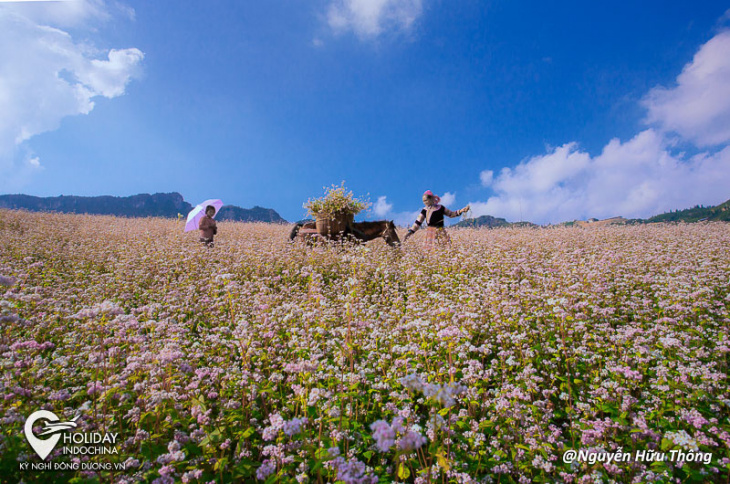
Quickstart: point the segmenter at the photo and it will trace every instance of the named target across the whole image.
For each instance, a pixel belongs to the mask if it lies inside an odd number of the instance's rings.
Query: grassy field
[[[381,241],[354,247],[321,246],[312,248],[285,242],[289,227],[260,224],[220,223],[215,248],[206,249],[176,221],[0,211],[0,481],[11,482],[261,482],[727,482],[730,471],[730,407],[728,367],[730,360],[730,225],[724,223],[593,228],[451,230],[453,245],[441,250],[424,251],[419,233],[400,249],[389,248]],[[22,429],[30,413],[46,408],[65,421],[80,413],[78,432],[117,432],[116,454],[70,457],[57,445],[49,462],[124,462],[125,471],[31,471],[20,464],[41,461],[27,443]],[[584,451],[583,457],[569,463],[564,457],[567,450]],[[693,457],[710,454],[709,463]]]

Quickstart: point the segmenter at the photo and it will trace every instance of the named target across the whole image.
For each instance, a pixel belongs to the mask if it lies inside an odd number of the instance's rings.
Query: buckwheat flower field
[[[376,241],[358,247],[289,245],[287,226],[220,222],[215,248],[206,249],[176,221],[0,211],[0,480],[10,482],[346,482],[507,482],[727,482],[730,474],[730,402],[728,372],[730,357],[730,224],[616,226],[597,228],[451,230],[453,245],[442,250],[424,250],[419,234],[398,250]],[[117,432],[116,454],[65,456],[60,444],[47,459],[51,462],[123,462],[125,471],[94,470],[44,471],[21,470],[21,463],[41,461],[28,444],[23,427],[29,415],[44,408],[66,421],[79,414],[77,432]],[[584,459],[565,462],[569,450],[583,451]],[[712,455],[708,462],[685,456]]]

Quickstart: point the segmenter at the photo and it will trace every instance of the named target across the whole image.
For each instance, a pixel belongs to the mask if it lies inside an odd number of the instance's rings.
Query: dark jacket
[[[212,218],[206,215],[200,219],[199,224],[199,228],[202,238],[207,239],[212,239],[217,232],[216,221]]]

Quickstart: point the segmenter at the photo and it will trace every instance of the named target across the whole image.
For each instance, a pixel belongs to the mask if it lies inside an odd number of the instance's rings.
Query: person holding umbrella
[[[217,227],[216,222],[213,218],[216,212],[215,206],[207,205],[205,211],[205,216],[201,217],[198,226],[201,235],[200,242],[204,243],[207,247],[212,247],[214,243],[213,241],[214,237],[217,233]]]
[[[200,230],[200,242],[209,247],[213,247],[213,241],[214,237],[217,233],[217,227],[214,218],[215,214],[219,212],[223,205],[222,201],[218,199],[209,199],[195,206],[188,215],[185,227],[185,232]]]

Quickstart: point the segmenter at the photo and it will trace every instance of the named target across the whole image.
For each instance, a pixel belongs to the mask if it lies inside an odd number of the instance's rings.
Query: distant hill
[[[622,217],[619,216],[601,220],[593,218],[586,221],[577,220],[560,224],[559,225],[571,226],[586,227],[601,227],[609,225],[624,225],[633,222]]]
[[[689,209],[673,211],[645,219],[626,219],[619,216],[601,220],[593,218],[585,221],[577,220],[564,222],[552,225],[563,226],[590,227],[600,227],[608,225],[631,225],[651,223],[676,222],[692,223],[706,221],[730,221],[730,200],[719,205],[706,207],[699,205]],[[477,218],[464,220],[454,225],[454,227],[485,227],[489,228],[506,227],[538,227],[534,224],[529,222],[521,222],[511,223],[501,218],[485,215]]]
[[[488,215],[484,215],[479,217],[464,220],[452,226],[457,227],[469,227],[473,228],[480,227],[494,228],[503,227],[536,227],[538,226],[530,222],[521,222],[511,223],[502,218],[498,218]]]
[[[24,195],[0,195],[0,208],[70,213],[106,215],[129,217],[156,217],[177,218],[178,214],[186,215],[194,207],[184,199],[180,193],[170,193],[142,194],[125,197],[103,196],[86,197],[77,196],[39,197]],[[252,209],[244,209],[230,204],[222,208],[216,219],[233,221],[286,223],[275,210],[256,206]]]
[[[158,193],[153,195],[147,194],[142,194],[125,197],[103,196],[97,196],[91,197],[77,196],[39,197],[24,195],[0,195],[0,208],[17,209],[22,209],[30,211],[48,211],[57,212],[123,216],[128,217],[145,217],[152,216],[176,218],[178,213],[187,214],[192,208],[191,204],[185,201],[180,193]]]
[[[689,223],[703,221],[730,221],[730,200],[716,206],[704,207],[699,205],[688,209],[673,211],[659,215],[654,216],[646,220],[647,223],[668,222],[685,222]]]
[[[503,218],[498,218],[488,215],[484,215],[476,218],[469,218],[461,221],[453,225],[453,227],[489,227],[487,228],[506,227],[512,225]]]
[[[263,222],[276,223],[288,223],[274,210],[256,206],[251,209],[244,209],[240,207],[231,205],[225,205],[220,210],[216,216],[216,220],[223,221]]]

